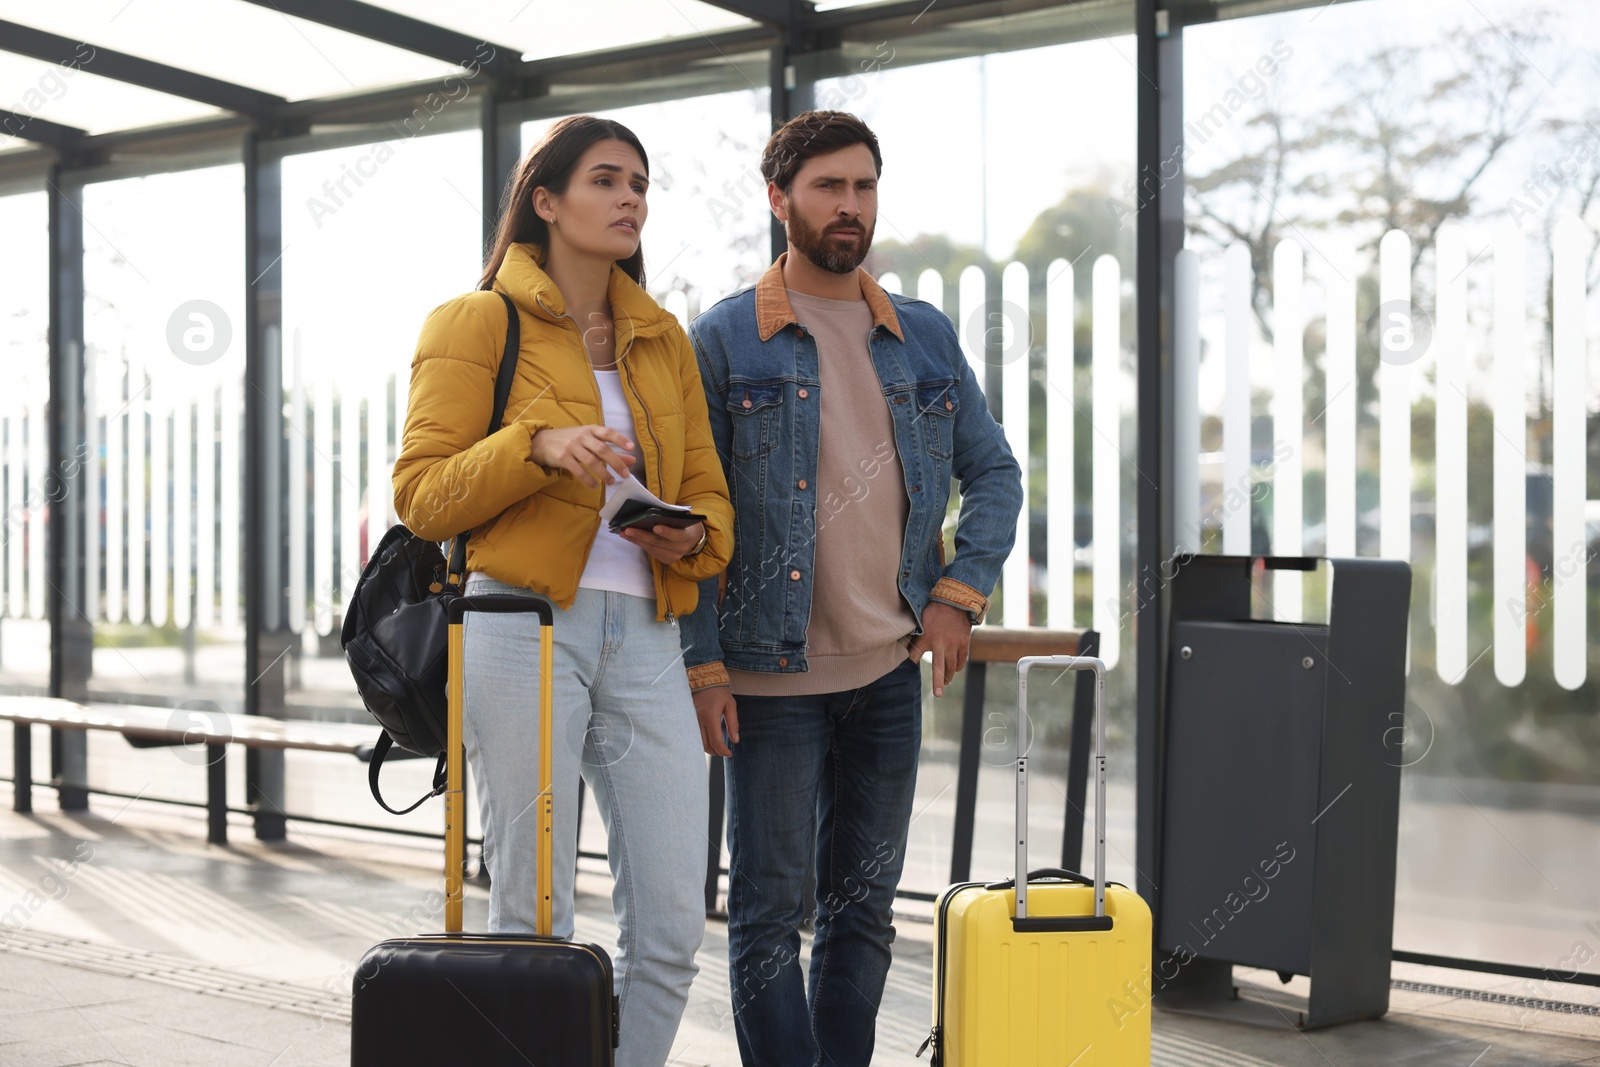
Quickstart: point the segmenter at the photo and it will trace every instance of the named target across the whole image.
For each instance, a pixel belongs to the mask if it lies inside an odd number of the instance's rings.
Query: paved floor
[[[37,791],[38,815],[14,815],[7,787],[0,791],[0,1067],[126,1064],[144,1067],[332,1065],[348,1063],[348,988],[353,966],[367,946],[385,937],[441,925],[435,845],[295,823],[286,844],[267,846],[253,840],[247,821],[236,818],[230,848],[206,847],[200,813],[138,801],[95,798],[93,813],[79,817],[58,813],[49,790]],[[1157,1012],[1153,1063],[1173,1067],[1344,1067],[1358,1063],[1526,1067],[1600,1062],[1600,990],[1398,966],[1394,976],[1419,988],[1396,990],[1388,1018],[1309,1034]],[[877,1064],[910,1065],[927,1028],[931,929],[926,906],[907,905],[880,1025]],[[737,1061],[727,1010],[724,930],[711,922],[700,959],[701,968],[671,1065],[736,1065]],[[607,945],[614,937],[603,865],[586,860],[579,884],[579,937]],[[481,929],[488,901],[484,889],[468,886],[467,924]],[[1236,975],[1247,992],[1260,980],[1278,990],[1277,979],[1242,970]],[[1533,1007],[1534,1000],[1576,1002],[1577,1008]],[[1470,997],[1428,986],[1472,988]],[[1299,978],[1285,993],[1305,992]]]

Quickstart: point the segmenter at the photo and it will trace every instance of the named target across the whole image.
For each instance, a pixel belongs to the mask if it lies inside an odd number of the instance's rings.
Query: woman
[[[553,933],[572,936],[578,777],[588,782],[606,827],[620,940],[614,964],[622,1018],[618,1065],[659,1067],[666,1061],[682,1015],[704,926],[707,796],[702,744],[680,652],[677,618],[696,608],[697,581],[722,571],[731,555],[732,509],[709,427],[697,364],[683,328],[645,293],[640,234],[647,217],[648,161],[636,135],[616,122],[582,115],[558,122],[521,163],[478,290],[433,310],[424,325],[413,365],[403,446],[393,472],[399,518],[420,536],[442,540],[469,528],[466,592],[543,596],[555,606]],[[491,887],[489,932],[535,932],[538,624],[529,616],[469,615],[464,636],[464,734],[482,812]],[[690,505],[704,523],[612,533],[597,514],[617,484],[631,474],[664,501]],[[516,302],[521,332],[519,363],[501,427],[485,439],[507,315],[499,292]]]

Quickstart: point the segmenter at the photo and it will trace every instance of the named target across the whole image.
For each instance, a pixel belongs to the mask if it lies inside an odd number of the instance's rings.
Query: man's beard
[[[791,211],[788,223],[788,240],[791,247],[802,254],[820,269],[842,275],[854,272],[864,260],[870,249],[874,231],[863,226],[859,220],[833,222],[820,231],[813,228],[796,212]],[[840,230],[855,230],[860,236],[854,247],[833,245],[829,240],[829,235]]]

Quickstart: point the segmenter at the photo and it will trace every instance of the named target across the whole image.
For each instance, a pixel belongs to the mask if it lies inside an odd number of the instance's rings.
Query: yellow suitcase
[[[1151,1061],[1151,993],[1152,921],[1148,905],[1131,889],[1105,883],[1104,663],[1095,657],[1025,657],[1018,662],[1019,750],[1016,767],[1017,797],[1016,879],[993,883],[971,882],[950,886],[938,900],[935,926],[934,1025],[923,1049],[932,1049],[934,1067],[1148,1067]],[[1033,666],[1094,670],[1096,677],[1095,878],[1056,868],[1027,872],[1027,758],[1023,745],[1028,673]]]

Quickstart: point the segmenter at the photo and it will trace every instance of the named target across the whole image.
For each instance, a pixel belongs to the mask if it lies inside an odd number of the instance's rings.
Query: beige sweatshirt
[[[734,695],[794,695],[836,692],[862,687],[887,673],[907,659],[907,637],[916,627],[915,617],[897,585],[909,505],[889,407],[872,364],[868,344],[874,316],[865,300],[843,301],[815,297],[790,290],[786,293],[797,318],[817,342],[820,385],[806,401],[822,404],[816,485],[795,487],[813,492],[816,531],[812,605],[807,632],[808,671],[796,674],[729,670]]]

